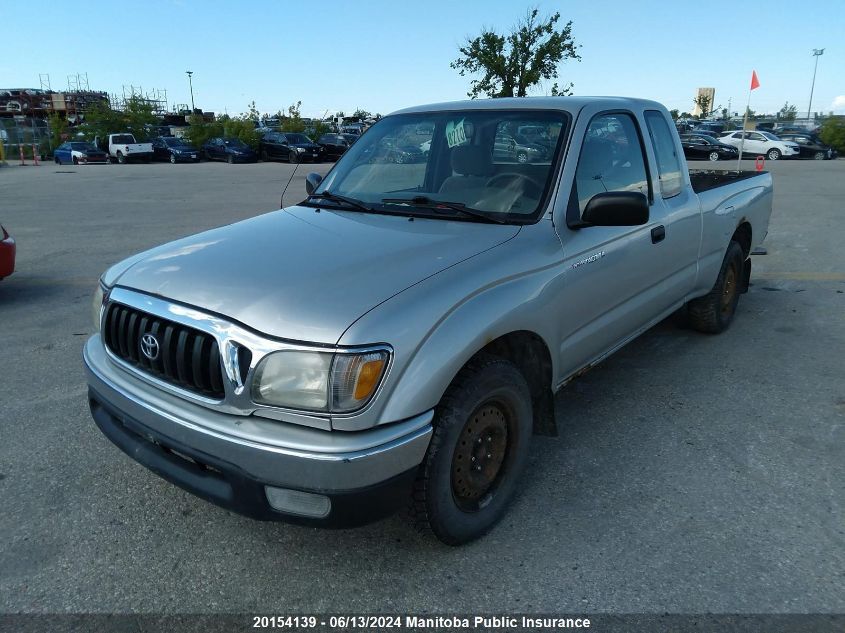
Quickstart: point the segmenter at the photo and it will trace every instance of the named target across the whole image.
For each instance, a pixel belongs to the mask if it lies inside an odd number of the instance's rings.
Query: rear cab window
[[[648,110],[645,114],[646,124],[657,162],[658,175],[661,195],[664,199],[673,197],[681,193],[683,181],[681,163],[678,157],[673,135],[670,130],[665,117],[660,111]]]

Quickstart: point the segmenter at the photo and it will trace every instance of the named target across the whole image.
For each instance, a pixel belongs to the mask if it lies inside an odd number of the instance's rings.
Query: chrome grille
[[[107,307],[102,324],[102,334],[105,344],[112,353],[130,365],[169,383],[209,398],[224,399],[224,391],[219,349],[216,339],[209,334],[186,326],[112,301]],[[141,341],[144,334],[151,334],[157,342],[157,352],[152,359],[143,353]]]

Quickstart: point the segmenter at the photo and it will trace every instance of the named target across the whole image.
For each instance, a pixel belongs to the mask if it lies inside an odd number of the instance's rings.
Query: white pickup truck
[[[117,162],[123,164],[129,161],[138,161],[149,162],[153,156],[153,148],[151,143],[139,143],[131,133],[122,133],[118,134],[109,134],[105,140],[95,139],[95,144],[108,152],[110,158],[117,160]]]

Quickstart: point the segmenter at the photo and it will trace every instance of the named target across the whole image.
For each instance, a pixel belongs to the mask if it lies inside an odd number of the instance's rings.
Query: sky
[[[753,69],[762,84],[751,96],[752,111],[775,112],[788,100],[804,117],[808,109],[814,64],[813,48],[826,48],[819,60],[812,110],[845,114],[845,2],[838,0],[741,2],[673,3],[645,0],[561,1],[477,0],[392,0],[296,2],[289,1],[149,0],[78,0],[74,2],[46,0],[46,9],[36,14],[27,3],[0,0],[0,14],[4,28],[5,55],[0,58],[0,88],[40,88],[40,75],[49,75],[52,90],[67,89],[69,75],[87,74],[89,88],[119,94],[125,86],[167,90],[168,104],[191,104],[186,70],[192,70],[195,105],[209,111],[239,114],[254,100],[260,112],[276,112],[301,99],[303,117],[360,109],[384,114],[410,105],[465,99],[470,80],[449,67],[464,40],[486,28],[504,32],[532,5],[546,15],[559,10],[563,22],[570,20],[582,60],[560,64],[560,83],[574,82],[575,95],[616,95],[654,99],[673,109],[692,111],[697,87],[716,87],[715,105],[743,113]],[[551,82],[533,92],[546,95]]]

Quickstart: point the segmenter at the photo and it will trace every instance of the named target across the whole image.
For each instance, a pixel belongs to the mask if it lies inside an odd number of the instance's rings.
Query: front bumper
[[[12,274],[15,268],[16,248],[16,244],[14,239],[0,228],[0,237],[4,236],[0,241],[0,280]]]
[[[89,403],[94,420],[103,433],[128,455],[162,477],[208,501],[244,515],[263,520],[279,520],[331,527],[351,527],[379,519],[406,505],[416,471],[426,452],[432,431],[432,411],[402,422],[358,432],[326,431],[286,423],[225,414],[196,405],[156,389],[113,364],[106,356],[99,334],[88,340],[83,353],[89,388]],[[332,502],[327,516],[315,518],[275,510],[267,500],[265,485],[326,496]]]

